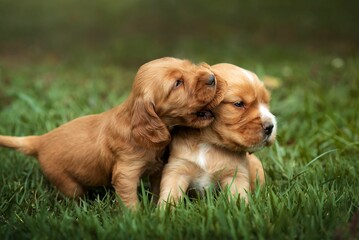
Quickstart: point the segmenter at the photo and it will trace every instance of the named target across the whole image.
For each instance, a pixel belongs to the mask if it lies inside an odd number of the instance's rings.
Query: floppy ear
[[[170,142],[171,138],[169,131],[166,126],[158,116],[155,112],[153,104],[140,98],[137,98],[132,109],[132,116],[131,123],[132,133],[134,138],[137,143],[146,148],[162,148],[166,146]]]
[[[227,81],[221,77],[214,71],[211,68],[211,70],[215,75],[217,82],[216,90],[216,94],[214,98],[208,105],[209,109],[212,109],[219,105],[223,100],[228,87]]]

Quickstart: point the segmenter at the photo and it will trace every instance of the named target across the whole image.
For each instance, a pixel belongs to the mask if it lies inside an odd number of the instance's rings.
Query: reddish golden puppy
[[[255,185],[257,176],[260,184],[264,184],[264,174],[262,165],[258,158],[249,154],[273,143],[276,135],[276,121],[268,106],[270,96],[262,83],[255,74],[231,64],[218,64],[210,67],[218,79],[223,79],[227,82],[228,87],[223,100],[213,111],[215,119],[209,126],[202,129],[178,128],[173,133],[173,140],[170,145],[170,155],[168,164],[164,168],[161,183],[160,204],[169,201],[174,204],[190,188],[202,189],[214,182],[219,183],[222,188],[228,188],[235,200],[240,196],[246,199],[248,193]]]
[[[214,119],[209,109],[218,104],[223,96],[222,86],[215,78],[207,65],[195,65],[188,61],[171,58],[162,58],[147,63],[140,67],[136,75],[131,93],[127,100],[120,105],[108,111],[99,114],[86,116],[75,119],[41,136],[16,137],[6,136],[0,136],[0,146],[14,148],[26,154],[37,157],[44,174],[63,194],[69,197],[78,197],[83,195],[88,187],[112,185],[127,207],[134,207],[138,201],[137,194],[137,185],[141,176],[145,174],[151,174],[161,169],[161,163],[159,159],[164,147],[171,141],[170,131],[172,127],[179,125],[195,127],[203,127],[207,125]]]

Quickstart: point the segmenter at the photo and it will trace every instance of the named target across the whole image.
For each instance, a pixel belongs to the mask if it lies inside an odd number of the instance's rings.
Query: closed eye
[[[245,103],[242,101],[236,101],[238,102],[234,102],[234,106],[238,107],[239,108],[245,108]]]
[[[181,79],[179,79],[175,81],[173,88],[176,89],[183,85],[183,80]]]

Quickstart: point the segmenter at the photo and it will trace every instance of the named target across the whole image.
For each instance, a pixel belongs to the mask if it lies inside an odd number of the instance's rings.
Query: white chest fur
[[[206,156],[211,146],[208,144],[202,143],[200,144],[199,145],[198,154],[196,159],[195,160],[197,165],[198,165],[204,170],[206,170],[207,163],[207,159],[208,160]]]
[[[197,156],[193,159],[196,164],[203,170],[202,173],[194,177],[191,182],[190,187],[201,191],[204,189],[202,188],[207,188],[211,183],[212,182],[212,178],[211,173],[210,174],[207,170],[208,162],[210,160],[208,156],[208,152],[212,146],[209,144],[202,143],[198,145],[198,151]]]

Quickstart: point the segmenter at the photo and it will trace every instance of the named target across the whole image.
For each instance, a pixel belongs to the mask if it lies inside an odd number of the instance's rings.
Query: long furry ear
[[[211,70],[215,75],[217,81],[217,85],[216,94],[213,100],[208,104],[208,108],[211,109],[212,109],[219,105],[223,100],[228,87],[227,81],[221,77],[221,76],[211,69]]]
[[[131,123],[132,133],[135,140],[137,142],[142,146],[148,148],[162,148],[166,146],[171,140],[171,136],[169,131],[166,126],[158,116],[155,111],[152,103],[144,101],[141,97],[135,100],[134,105],[132,109],[132,118]]]

